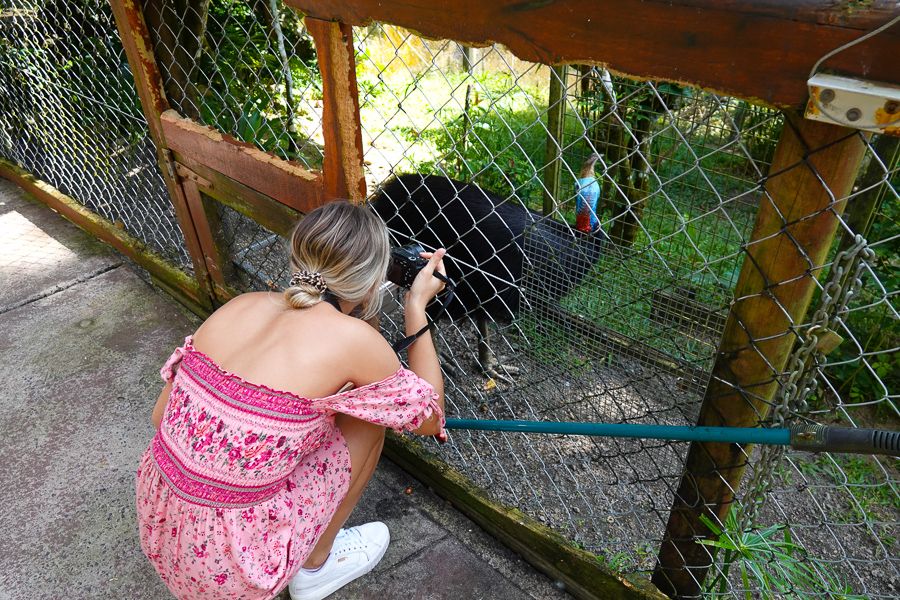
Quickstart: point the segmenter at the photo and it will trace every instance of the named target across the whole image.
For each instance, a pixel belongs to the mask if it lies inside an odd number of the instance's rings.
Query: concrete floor
[[[154,433],[149,414],[163,384],[157,372],[173,349],[198,327],[201,321],[159,290],[147,284],[129,262],[5,180],[0,183],[0,395],[0,600],[59,597],[71,600],[83,598],[158,599],[171,597],[139,549],[134,508],[134,474],[139,458]],[[331,596],[335,599],[393,598],[436,599],[511,599],[566,598],[555,585],[385,458],[349,524],[377,519],[388,523],[393,542],[376,570]]]

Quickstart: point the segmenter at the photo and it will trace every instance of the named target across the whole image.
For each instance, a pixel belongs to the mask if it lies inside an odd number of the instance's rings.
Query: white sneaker
[[[388,527],[383,522],[371,522],[363,525],[340,530],[336,537],[330,554],[321,567],[313,572],[301,568],[289,583],[289,593],[292,600],[321,600],[355,579],[371,571],[383,557],[390,540]]]

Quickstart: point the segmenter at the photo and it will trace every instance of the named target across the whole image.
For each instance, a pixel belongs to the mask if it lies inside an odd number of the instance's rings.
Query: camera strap
[[[435,314],[435,319],[439,317],[446,309],[455,296],[455,285],[451,280],[440,273],[435,271],[433,275],[445,283],[445,290],[435,298],[441,303],[441,309]],[[393,350],[398,354],[409,348],[418,338],[434,327],[434,321],[427,313],[425,315],[427,324],[414,334],[403,338],[399,340],[392,345]],[[443,298],[439,297],[443,294]]]

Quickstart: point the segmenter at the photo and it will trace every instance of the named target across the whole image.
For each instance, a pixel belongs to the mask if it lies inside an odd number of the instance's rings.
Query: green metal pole
[[[900,432],[855,428],[829,427],[816,424],[796,425],[789,428],[682,426],[644,424],[623,424],[576,422],[549,422],[513,420],[447,419],[446,428],[454,429],[538,433],[542,434],[583,435],[609,437],[748,444],[785,445],[800,450],[816,452],[822,451],[900,456]]]

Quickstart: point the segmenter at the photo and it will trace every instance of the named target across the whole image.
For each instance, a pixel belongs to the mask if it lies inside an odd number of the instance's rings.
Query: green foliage
[[[854,594],[825,563],[807,554],[806,550],[794,542],[786,525],[773,525],[757,531],[741,531],[733,509],[727,516],[723,528],[706,516],[701,514],[700,519],[717,539],[702,539],[699,543],[715,548],[714,553],[723,552],[720,569],[715,576],[706,580],[706,593],[725,595],[728,589],[728,576],[733,565],[738,568],[744,596],[747,600],[757,597],[753,589],[765,600],[781,597],[785,592],[802,598],[806,595],[828,593],[831,597],[845,599],[864,598]]]
[[[596,555],[596,560],[602,565],[614,572],[624,572],[631,562],[631,557],[629,553],[624,551],[618,551],[603,554],[601,555]]]
[[[317,159],[302,154],[296,139],[303,132],[289,131],[289,123],[304,114],[301,106],[288,107],[285,91],[284,70],[278,51],[274,31],[265,21],[266,15],[255,14],[249,3],[233,0],[213,0],[210,4],[205,38],[206,44],[200,58],[200,72],[205,83],[198,84],[200,116],[203,122],[287,159]],[[294,89],[295,104],[305,88],[321,89],[314,49],[310,40],[302,35],[299,19],[292,11],[281,11],[280,18]],[[294,111],[293,119],[287,118],[290,109]],[[306,92],[305,96],[308,101],[311,95]]]
[[[437,150],[436,155],[415,164],[416,170],[427,173],[444,173],[451,177],[473,182],[503,196],[516,195],[533,209],[541,205],[540,167],[544,162],[546,135],[541,113],[534,108],[541,102],[532,92],[520,89],[515,93],[509,93],[509,77],[495,74],[477,75],[477,89],[487,90],[483,95],[473,91],[473,101],[467,113],[458,103],[449,103],[433,113],[436,121],[442,126],[419,131],[409,128],[401,129],[401,133],[409,142],[426,142]]]
[[[900,389],[900,354],[894,350],[900,345],[900,321],[891,305],[890,294],[900,288],[900,241],[879,244],[871,269],[877,275],[877,282],[869,276],[865,278],[857,298],[851,302],[850,311],[845,318],[845,324],[853,339],[846,339],[828,358],[829,367],[825,371],[842,400],[853,404],[878,402],[882,418],[897,421],[896,409],[888,405],[887,397]],[[890,193],[874,221],[868,239],[872,241],[889,240],[895,236],[900,218],[900,205]],[[845,338],[847,332],[839,331]]]

